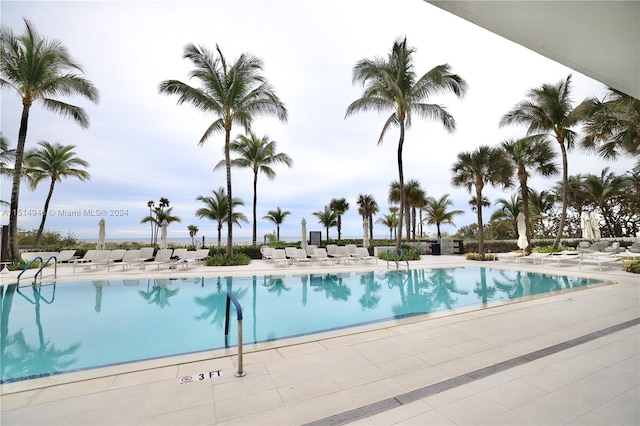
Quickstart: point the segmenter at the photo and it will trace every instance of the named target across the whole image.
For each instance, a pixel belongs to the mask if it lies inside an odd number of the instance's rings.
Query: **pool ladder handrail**
[[[243,377],[247,374],[243,369],[243,352],[242,345],[243,341],[242,332],[242,322],[243,318],[241,305],[232,293],[227,293],[226,303],[225,324],[225,347],[229,347],[229,343],[228,336],[229,332],[230,310],[230,304],[233,303],[236,309],[238,326],[238,371],[234,375],[237,377]]]
[[[51,256],[44,262],[41,256],[36,256],[32,261],[28,263],[18,275],[16,279],[19,286],[20,276],[25,272],[39,259],[42,263],[42,264],[35,274],[33,278],[33,284],[36,285],[37,277],[50,262],[54,258],[54,278],[58,277],[57,276],[57,256]]]
[[[405,254],[404,255],[404,251],[400,248],[401,249],[397,249],[397,253],[391,250],[387,251],[388,255],[387,262],[387,269],[389,266],[389,259],[391,259],[395,262],[396,266],[396,270],[398,270],[400,265],[398,257],[396,257],[396,254],[399,254],[402,259],[406,262],[406,267],[408,271],[409,269],[409,264]]]

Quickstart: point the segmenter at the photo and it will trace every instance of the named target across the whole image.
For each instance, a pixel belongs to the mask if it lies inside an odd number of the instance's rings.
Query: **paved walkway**
[[[538,265],[495,262],[481,266],[582,275],[614,282],[609,285],[489,308],[484,310],[414,318],[329,334],[245,347],[244,366],[247,376],[236,379],[237,355],[231,351],[220,351],[191,358],[181,357],[2,385],[0,425],[53,424],[178,424],[182,425],[271,424],[502,424],[640,424],[639,393],[640,371],[640,277],[615,268],[598,270],[598,266]],[[134,278],[144,276],[203,276],[267,274],[277,271],[273,264],[257,261],[245,267],[174,270],[80,271],[88,279]],[[425,267],[478,265],[459,256],[425,256],[411,268]],[[220,370],[221,376],[179,385],[181,376]],[[347,266],[287,269],[289,273],[337,270],[346,271]],[[58,279],[79,278],[64,266],[58,269]],[[12,274],[2,274],[2,283],[10,283]],[[387,268],[381,261],[375,269]]]

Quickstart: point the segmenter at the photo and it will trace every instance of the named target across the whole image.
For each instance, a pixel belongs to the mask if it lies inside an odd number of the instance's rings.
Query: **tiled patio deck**
[[[136,364],[136,368],[111,368],[2,385],[0,425],[53,424],[178,424],[182,425],[271,424],[517,424],[640,424],[639,393],[640,369],[640,277],[620,270],[585,266],[579,272],[577,265],[538,265],[495,262],[487,266],[509,269],[555,272],[599,278],[615,284],[474,311],[442,316],[428,316],[307,338],[263,344],[258,347],[245,346],[244,366],[247,376],[236,379],[237,355],[220,351],[195,358],[180,358]],[[277,269],[271,264],[256,260],[246,267],[220,268],[197,267],[188,271],[146,270],[81,272],[89,279],[177,275],[199,276],[269,274]],[[411,267],[425,267],[478,265],[459,256],[425,256]],[[222,376],[193,383],[179,385],[179,377],[221,369]],[[326,272],[333,267],[289,269],[288,272]],[[64,266],[58,269],[58,279],[78,277]],[[10,282],[10,274],[1,275],[2,284]],[[346,271],[346,266],[336,266],[332,269]],[[368,266],[349,270],[375,269]],[[376,269],[386,269],[381,262]]]

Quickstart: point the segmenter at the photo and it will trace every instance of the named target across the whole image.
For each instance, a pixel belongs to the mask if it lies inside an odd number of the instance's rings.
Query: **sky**
[[[86,109],[92,124],[84,130],[74,122],[34,105],[31,109],[26,149],[43,140],[74,146],[76,155],[90,163],[88,183],[68,178],[56,184],[45,228],[81,239],[97,239],[99,219],[105,218],[107,239],[146,241],[150,236],[150,226],[139,222],[150,213],[146,202],[166,197],[181,222],[169,225],[168,238],[188,238],[187,225],[199,226],[198,239],[216,240],[216,223],[195,217],[195,211],[204,205],[195,198],[226,186],[225,172],[212,170],[223,157],[224,134],[216,134],[200,147],[197,142],[214,119],[188,104],[177,106],[175,97],[158,94],[158,84],[170,78],[197,85],[188,78],[190,63],[182,58],[184,46],[193,42],[213,50],[217,44],[228,60],[234,61],[245,52],[263,59],[263,73],[289,111],[286,124],[274,118],[259,118],[253,123],[253,132],[277,142],[277,151],[290,155],[294,166],[275,165],[276,179],[258,178],[258,242],[276,226],[261,218],[276,207],[290,212],[280,229],[281,239],[300,239],[301,220],[306,218],[308,231],[325,231],[312,212],[322,211],[332,198],[345,198],[350,206],[342,218],[342,237],[362,237],[362,222],[356,201],[359,194],[372,194],[381,208],[378,217],[389,212],[388,194],[390,183],[398,178],[396,156],[399,130],[391,129],[380,146],[376,143],[388,114],[364,112],[345,118],[346,107],[362,95],[362,84],[352,84],[352,66],[361,59],[386,56],[395,40],[405,37],[414,49],[415,73],[420,75],[445,62],[470,85],[463,100],[450,94],[429,98],[429,102],[444,105],[456,120],[456,131],[448,134],[438,122],[416,119],[406,133],[403,158],[405,180],[418,179],[428,196],[439,198],[449,193],[455,208],[466,212],[455,219],[455,226],[443,225],[443,231],[452,234],[477,220],[468,203],[471,196],[465,189],[451,186],[451,169],[459,153],[526,135],[523,126],[498,127],[500,118],[526,96],[527,90],[571,76],[575,104],[589,96],[603,97],[607,88],[600,83],[421,0],[322,0],[98,1],[1,1],[1,23],[22,34],[26,17],[42,36],[62,42],[100,92],[99,104],[80,98],[64,99]],[[620,175],[633,168],[631,159],[608,162],[575,149],[569,153],[569,174],[599,174],[604,167]],[[252,172],[247,169],[232,169],[232,194],[246,203],[240,209],[250,221],[234,229],[234,238],[251,240]],[[21,187],[19,228],[37,229],[49,184],[44,181],[34,192],[25,183]],[[22,105],[16,93],[5,89],[0,95],[1,131],[15,147]],[[512,196],[517,189],[487,188],[484,193],[491,202]],[[552,189],[561,177],[531,179],[530,186],[536,190]],[[2,177],[0,199],[10,200],[11,181]],[[387,238],[389,229],[375,223],[374,238]],[[8,207],[0,207],[0,222],[8,225]],[[436,226],[425,226],[425,232],[433,237]],[[485,211],[485,219],[498,208],[494,205]],[[232,130],[232,138],[244,132],[239,127]],[[337,229],[331,228],[330,237],[337,238]]]

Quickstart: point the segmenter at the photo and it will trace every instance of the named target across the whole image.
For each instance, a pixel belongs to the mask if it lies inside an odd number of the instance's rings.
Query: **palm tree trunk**
[[[257,244],[257,221],[256,217],[257,207],[257,183],[258,175],[257,170],[254,174],[253,187],[253,226],[252,239],[252,243],[255,247]]]
[[[564,140],[561,138],[557,138],[558,142],[560,145],[562,157],[563,176],[562,195],[562,208],[560,221],[556,237],[552,247],[555,251],[559,245],[564,229],[566,218],[567,207],[568,201],[567,203],[568,170],[568,164],[566,148],[564,144]]]
[[[44,229],[46,219],[48,211],[50,200],[52,196],[55,184],[55,179],[52,179],[47,197],[44,206],[43,210],[42,219],[39,228],[35,237],[34,245],[39,247],[39,242]]]
[[[523,212],[525,219],[525,231],[527,242],[527,246],[525,249],[525,254],[531,254],[531,233],[532,233],[530,221],[529,196],[529,191],[527,185],[527,181],[526,174],[522,173],[520,178],[520,182],[522,195],[523,208]],[[516,227],[517,230],[517,224]]]
[[[370,240],[373,240],[373,215],[371,214],[368,215],[369,222],[369,226]]]
[[[226,173],[227,186],[228,206],[227,219],[228,229],[226,253],[228,259],[232,259],[233,241],[232,233],[233,225],[233,210],[231,176],[230,149],[229,147],[230,141],[231,124],[229,123],[225,128],[225,151]]]
[[[482,202],[478,202],[477,207],[478,240],[478,246],[479,254],[484,258],[484,236],[483,229],[482,206]],[[476,184],[476,200],[482,200],[482,182]]]
[[[17,146],[15,156],[15,160],[10,203],[9,238],[9,256],[14,259],[21,259],[18,243],[18,230],[17,223],[18,215],[19,195],[22,171],[23,158],[28,126],[28,122],[30,107],[30,103],[26,105],[24,100]]]
[[[400,135],[397,153],[397,159],[399,178],[400,204],[396,241],[396,250],[400,249],[402,237],[402,229],[405,203],[404,184],[403,164],[402,155],[405,131],[404,122],[404,114],[401,118],[399,113]]]

